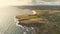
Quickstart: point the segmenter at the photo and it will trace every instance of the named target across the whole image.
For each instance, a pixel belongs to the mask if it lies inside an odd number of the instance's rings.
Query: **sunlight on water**
[[[31,14],[32,12],[31,11],[26,9],[27,10],[21,10],[17,8],[11,7],[7,7],[5,8],[0,8],[0,34],[20,34],[20,30],[21,32],[25,29],[22,29],[17,26],[16,27],[16,22],[14,20],[14,16],[19,15],[17,14],[22,14],[26,13]],[[29,13],[29,11],[30,11],[30,12]]]

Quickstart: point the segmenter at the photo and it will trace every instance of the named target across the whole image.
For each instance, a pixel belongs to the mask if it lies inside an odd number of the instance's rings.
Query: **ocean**
[[[15,16],[19,15],[20,14],[27,14],[25,13],[30,14],[32,14],[31,10],[25,9],[24,10],[16,8],[17,7],[9,7],[11,6],[8,7],[0,8],[0,34],[23,34],[23,32],[26,32],[26,28],[21,28],[18,26],[16,24],[15,19],[14,21]],[[27,33],[31,34],[28,32],[27,32]],[[29,29],[29,28],[28,27],[28,29]]]

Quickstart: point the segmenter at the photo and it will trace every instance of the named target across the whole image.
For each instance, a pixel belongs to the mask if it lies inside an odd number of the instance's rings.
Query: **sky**
[[[29,5],[33,3],[29,2],[32,0],[0,0],[0,7],[4,6],[8,6],[17,5]],[[37,4],[45,4],[50,5],[48,4],[52,5],[56,5],[54,4],[59,5],[60,3],[59,4],[60,1],[56,2],[50,2],[52,3],[48,2],[45,2],[41,0],[36,0],[37,2],[41,2]]]

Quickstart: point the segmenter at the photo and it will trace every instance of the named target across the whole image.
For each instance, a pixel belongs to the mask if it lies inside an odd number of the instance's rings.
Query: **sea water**
[[[21,28],[18,26],[16,24],[15,19],[14,21],[15,16],[19,15],[20,14],[26,14],[24,13],[29,14],[33,13],[30,11],[32,10],[24,9],[24,10],[16,8],[17,7],[3,7],[5,8],[0,8],[0,34],[24,34],[22,33],[26,32],[29,34],[30,34],[28,30],[28,33],[27,31],[25,30],[30,28]]]

